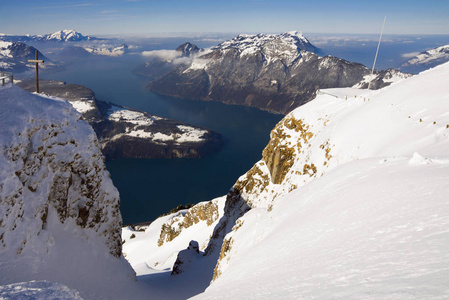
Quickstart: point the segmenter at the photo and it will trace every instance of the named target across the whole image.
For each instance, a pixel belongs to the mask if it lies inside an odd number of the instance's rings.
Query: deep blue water
[[[224,150],[200,159],[118,159],[106,163],[115,185],[121,194],[121,211],[125,224],[152,220],[180,204],[195,203],[208,200],[224,195],[241,175],[251,168],[253,164],[261,158],[261,152],[269,140],[269,132],[283,116],[269,113],[252,108],[227,105],[216,102],[207,102],[177,99],[152,93],[146,89],[148,79],[131,73],[139,62],[139,58],[113,59],[106,58],[81,62],[69,66],[67,71],[45,75],[45,77],[85,85],[95,92],[97,99],[146,111],[150,113],[205,127],[221,133],[227,141]]]
[[[200,159],[158,159],[154,160],[134,159],[120,159],[107,162],[107,167],[115,185],[121,194],[121,211],[125,224],[152,220],[179,204],[195,203],[212,199],[225,194],[238,178],[248,170],[261,158],[261,153],[269,139],[269,132],[283,116],[268,113],[253,108],[232,106],[214,102],[191,101],[158,95],[147,90],[148,78],[133,74],[133,70],[144,61],[138,54],[119,58],[96,57],[69,65],[65,71],[51,74],[43,74],[42,78],[63,80],[67,82],[85,85],[95,92],[97,99],[139,109],[153,114],[186,122],[195,125],[203,126],[221,133],[227,140],[226,146],[222,151]],[[371,67],[376,49],[378,36],[373,35],[369,36],[317,35],[310,38],[311,42],[316,44],[326,53],[352,61],[359,62]],[[418,52],[449,43],[449,36],[390,36],[386,35],[380,49],[376,69],[397,68],[405,60],[403,53]],[[160,39],[141,41],[142,45],[137,51],[157,49],[172,49],[189,39]],[[202,48],[217,44],[217,41],[203,41],[199,38],[195,43]]]

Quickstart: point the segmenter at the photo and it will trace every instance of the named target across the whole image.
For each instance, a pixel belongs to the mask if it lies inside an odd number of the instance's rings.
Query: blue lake
[[[270,131],[283,116],[269,113],[252,108],[227,105],[216,102],[207,102],[179,99],[158,95],[147,90],[148,79],[131,73],[139,62],[139,58],[106,58],[86,61],[71,65],[66,71],[45,75],[45,77],[85,85],[94,91],[97,99],[139,109],[153,114],[186,122],[195,125],[203,126],[221,133],[226,138],[226,146],[222,151],[199,159],[119,159],[107,162],[107,166],[115,185],[121,194],[121,208],[124,224],[148,221],[152,220],[180,204],[196,203],[209,200],[226,194],[238,178],[248,170],[261,158],[261,152],[269,140]]]

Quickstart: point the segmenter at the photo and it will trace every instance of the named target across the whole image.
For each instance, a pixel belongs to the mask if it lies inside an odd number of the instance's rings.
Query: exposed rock
[[[217,263],[217,264],[214,270],[214,273],[212,281],[215,281],[221,274],[220,263],[225,259],[227,254],[229,254],[230,251],[232,246],[233,240],[234,239],[230,238],[224,240]]]
[[[177,47],[176,50],[177,51],[181,52],[183,57],[189,57],[199,52],[201,50],[194,44],[189,43],[191,42],[187,42]]]
[[[271,133],[269,143],[263,151],[263,158],[270,172],[272,181],[275,184],[281,184],[287,172],[289,171],[293,164],[295,159],[295,152],[294,148],[290,147],[283,142],[286,138],[291,137],[286,130],[292,130],[300,134],[296,145],[299,151],[304,145],[308,144],[309,140],[313,137],[313,133],[309,129],[309,125],[304,124],[302,120],[297,120],[290,116],[285,118],[278,123]]]
[[[158,240],[158,246],[162,246],[165,242],[170,242],[176,238],[182,231],[184,229],[186,229],[202,221],[206,222],[207,226],[211,225],[219,218],[219,214],[218,207],[217,203],[213,201],[203,202],[196,205],[186,211],[179,213],[176,217],[172,218],[169,222],[162,225],[161,230],[160,236]]]

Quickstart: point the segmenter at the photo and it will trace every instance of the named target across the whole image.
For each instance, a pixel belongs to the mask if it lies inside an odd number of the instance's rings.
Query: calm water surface
[[[226,146],[222,151],[199,159],[118,159],[106,163],[114,183],[121,195],[121,208],[124,224],[140,222],[152,220],[179,204],[195,203],[208,200],[224,195],[240,176],[252,167],[261,157],[261,152],[269,140],[269,132],[283,116],[265,112],[252,108],[226,105],[216,102],[205,102],[171,98],[153,93],[145,89],[149,79],[131,73],[140,62],[140,58],[102,58],[70,65],[66,71],[46,75],[45,77],[85,85],[95,92],[97,99],[146,111],[153,114],[182,121],[214,130],[222,134],[226,140]]]

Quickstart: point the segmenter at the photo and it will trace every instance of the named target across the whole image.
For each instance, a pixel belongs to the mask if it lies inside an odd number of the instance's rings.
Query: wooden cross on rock
[[[39,77],[38,64],[40,63],[44,63],[44,60],[38,60],[38,50],[36,50],[35,55],[35,60],[28,60],[28,62],[33,62],[35,63],[36,75],[36,92],[39,93],[39,82],[38,75]]]

